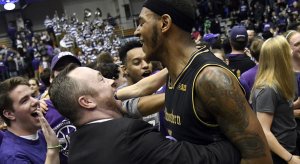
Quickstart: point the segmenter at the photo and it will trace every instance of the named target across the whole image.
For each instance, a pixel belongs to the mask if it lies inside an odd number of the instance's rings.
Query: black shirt
[[[197,52],[193,55],[187,65],[178,77],[176,81],[172,87],[168,81],[168,85],[166,93],[165,123],[168,134],[180,141],[182,140],[198,144],[204,145],[223,140],[226,140],[218,125],[215,123],[210,123],[204,122],[201,118],[196,112],[194,100],[194,87],[195,81],[197,77],[205,67],[213,65],[227,69],[225,63],[216,57],[208,49],[204,49]]]

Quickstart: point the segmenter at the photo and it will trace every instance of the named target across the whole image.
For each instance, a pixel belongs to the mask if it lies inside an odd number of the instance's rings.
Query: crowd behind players
[[[281,142],[282,138],[278,137],[282,131],[280,131],[281,122],[276,121],[276,127],[271,127],[270,122],[263,121],[271,119],[266,113],[275,111],[261,111],[257,108],[262,108],[262,104],[269,101],[268,96],[274,98],[280,103],[284,97],[288,97],[290,105],[283,108],[294,108],[294,116],[288,115],[287,116],[290,127],[286,127],[289,132],[300,128],[292,122],[295,117],[299,126],[300,92],[300,68],[298,68],[300,59],[300,20],[299,16],[300,8],[300,3],[297,1],[276,1],[278,2],[267,1],[262,5],[259,0],[251,4],[246,1],[230,4],[230,1],[202,1],[198,0],[198,22],[191,36],[199,46],[206,45],[219,58],[226,63],[235,75],[240,78],[240,82],[244,89],[248,100],[253,105],[253,109],[258,113],[259,120],[267,137],[268,143],[277,144],[274,137]],[[43,99],[48,96],[47,89],[50,84],[49,80],[54,78],[53,69],[51,65],[53,64],[52,58],[56,56],[62,55],[61,51],[72,51],[79,60],[81,65],[90,67],[98,70],[107,78],[116,80],[118,87],[126,84],[126,80],[122,64],[118,59],[118,50],[121,45],[120,40],[113,33],[113,26],[108,22],[102,20],[100,15],[90,22],[88,18],[83,22],[79,22],[74,13],[69,19],[64,15],[60,18],[55,13],[53,19],[46,17],[45,24],[47,31],[39,35],[33,35],[30,37],[23,31],[16,33],[15,48],[9,48],[5,46],[1,46],[0,53],[0,61],[1,81],[16,76],[23,76],[29,78],[28,82],[32,91],[32,96],[38,99]],[[292,50],[292,67],[296,75],[297,85],[294,92],[298,98],[292,100],[291,94],[283,95],[278,95],[277,91],[266,90],[267,95],[261,95],[261,89],[258,81],[269,80],[263,78],[265,75],[262,70],[259,70],[258,63],[264,66],[266,58],[260,59],[261,50],[262,46],[266,40],[273,45],[265,43],[265,47],[280,44],[267,39],[281,35],[283,35]],[[222,33],[219,16],[231,19],[231,29],[228,33]],[[152,68],[152,73],[163,68],[154,61],[147,69]],[[295,155],[299,155],[299,148],[289,148],[287,150]],[[277,155],[282,151],[270,146],[272,151]],[[292,89],[285,86],[281,86],[283,90]],[[226,6],[217,10],[221,5]],[[296,145],[300,145],[299,138]],[[288,133],[289,137],[295,134]],[[47,127],[43,127],[44,129],[50,131]],[[294,79],[287,75],[286,78]],[[300,130],[296,133],[300,136]],[[258,80],[255,80],[256,73]],[[273,76],[277,77],[276,72]],[[252,88],[255,92],[251,93]],[[288,161],[292,159],[283,159]],[[142,70],[146,68],[138,68]]]
[[[83,22],[78,21],[75,12],[71,17],[64,14],[59,18],[56,12],[51,20],[48,15],[44,21],[45,28],[45,32],[38,32],[34,33],[28,25],[24,25],[17,31],[11,30],[14,28],[10,28],[9,35],[12,40],[13,46],[12,48],[2,45],[0,47],[0,58],[1,76],[0,80],[2,81],[7,78],[17,76],[25,76],[30,78],[34,77],[39,79],[39,74],[45,69],[50,68],[50,63],[53,57],[63,50],[71,51],[78,56],[79,60],[85,65],[95,62],[97,57],[102,52],[108,52],[113,56],[117,57],[117,50],[120,45],[120,39],[113,32],[115,24],[115,20],[110,16],[106,19],[102,20],[100,15],[101,11],[99,10],[98,14],[92,19],[85,17]]]

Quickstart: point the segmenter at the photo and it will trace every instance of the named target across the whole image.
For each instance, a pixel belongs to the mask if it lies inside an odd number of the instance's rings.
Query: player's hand
[[[45,101],[46,100],[39,100],[39,104],[40,110],[43,114],[46,114],[47,110],[48,112],[48,107]]]

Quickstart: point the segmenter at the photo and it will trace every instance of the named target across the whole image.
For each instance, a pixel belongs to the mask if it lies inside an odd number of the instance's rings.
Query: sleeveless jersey
[[[206,66],[216,66],[221,67],[231,72],[227,67],[225,63],[216,57],[209,50],[205,48],[196,52],[192,56],[190,60],[182,72],[181,72],[173,86],[171,86],[169,80],[168,80],[167,84],[166,99],[165,103],[166,107],[165,112],[165,125],[169,135],[173,137],[179,141],[187,141],[196,144],[206,145],[217,141],[226,140],[224,135],[217,124],[210,124],[205,122],[197,115],[194,102],[194,92],[195,82],[197,77]]]

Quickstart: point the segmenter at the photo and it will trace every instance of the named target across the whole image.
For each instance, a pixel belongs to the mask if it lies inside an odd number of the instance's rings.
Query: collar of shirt
[[[112,118],[107,118],[109,119],[103,119],[90,122],[85,124],[85,125],[97,123],[100,123],[112,120]]]

